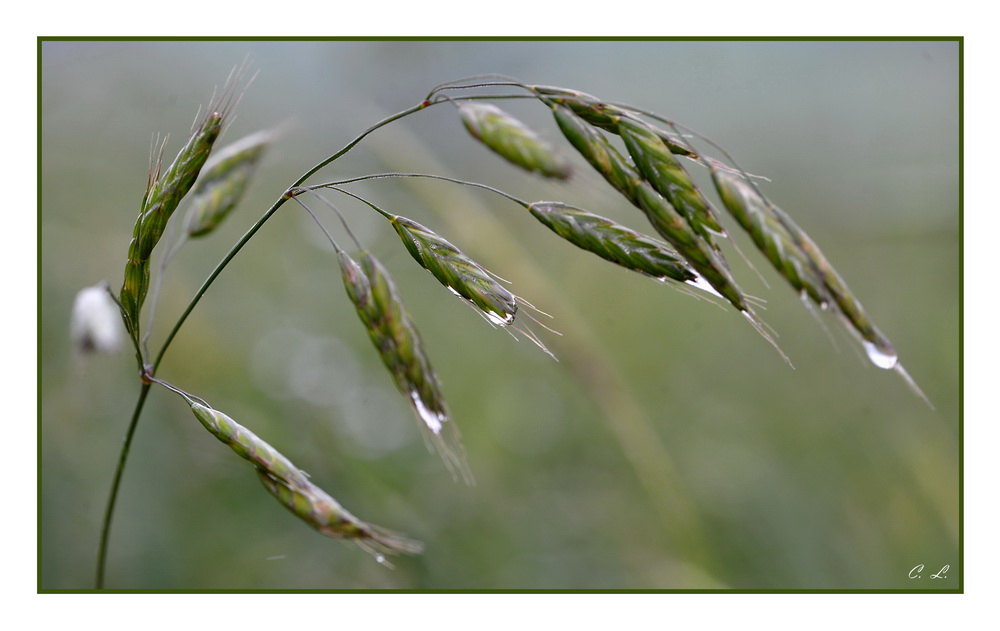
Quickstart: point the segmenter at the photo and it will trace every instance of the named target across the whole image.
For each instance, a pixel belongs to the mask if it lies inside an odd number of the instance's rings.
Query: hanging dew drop
[[[700,289],[718,297],[724,299],[724,297],[709,283],[705,279],[699,275],[695,279],[686,281],[685,283],[694,287]],[[663,281],[667,280],[666,277],[661,277],[660,280]]]
[[[445,417],[427,408],[421,399],[418,392],[412,391],[410,396],[418,415],[428,428],[435,434],[440,434]]]
[[[493,324],[499,326],[506,326],[510,324],[514,321],[514,314],[501,314],[490,311],[483,311],[485,317]]]
[[[895,352],[888,350],[888,351],[869,341],[863,341],[863,345],[866,353],[870,361],[876,366],[882,369],[892,369],[898,364],[898,357]]]

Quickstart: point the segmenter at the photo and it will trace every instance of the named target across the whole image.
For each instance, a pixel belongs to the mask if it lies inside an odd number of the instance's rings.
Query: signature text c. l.
[[[919,564],[911,569],[908,575],[909,579],[918,579],[923,578],[923,573],[925,569],[925,564]],[[946,574],[950,569],[950,565],[944,565],[938,572],[930,575],[930,580],[947,578]]]

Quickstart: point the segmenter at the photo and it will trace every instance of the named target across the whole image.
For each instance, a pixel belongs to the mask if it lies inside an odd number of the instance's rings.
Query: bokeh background
[[[386,208],[429,225],[512,284],[512,290],[551,315],[560,337],[535,327],[560,362],[488,325],[414,264],[387,223],[359,204],[341,203],[355,232],[391,269],[432,356],[478,481],[474,487],[456,483],[423,442],[412,414],[391,383],[344,294],[332,249],[301,209],[286,204],[221,276],[172,345],[158,376],[204,398],[275,445],[357,516],[425,541],[423,556],[398,558],[390,571],[353,546],[320,536],[272,501],[245,463],[203,430],[177,396],[155,388],[137,432],[116,513],[107,570],[107,588],[158,590],[405,589],[409,590],[954,589],[960,586],[959,175],[959,50],[957,42],[569,41],[46,41],[41,55],[41,348],[40,589],[91,589],[100,525],[121,441],[139,388],[132,354],[83,358],[69,344],[69,312],[76,291],[105,279],[118,288],[155,135],[170,134],[166,160],[176,154],[198,110],[246,57],[256,73],[222,142],[282,124],[283,138],[267,155],[243,206],[211,239],[187,244],[166,269],[152,340],[155,348],[216,262],[290,183],[374,122],[419,102],[434,85],[469,75],[503,72],[529,83],[560,85],[656,111],[715,139],[752,172],[769,177],[763,189],[813,236],[899,350],[903,363],[936,406],[932,411],[895,374],[873,368],[835,321],[816,321],[741,234],[735,240],[760,277],[731,249],[728,257],[747,292],[767,300],[766,318],[795,365],[794,371],[736,314],[620,269],[567,245],[501,197],[437,182],[383,181],[353,188]],[[550,183],[516,170],[470,139],[452,108],[438,105],[380,130],[313,181],[384,171],[425,171],[484,182],[526,199],[563,199],[646,231],[641,216],[582,166],[569,184]],[[546,108],[528,101],[507,101],[503,107],[561,143]],[[344,243],[344,232],[327,212],[323,223]],[[948,564],[946,579],[927,576]]]

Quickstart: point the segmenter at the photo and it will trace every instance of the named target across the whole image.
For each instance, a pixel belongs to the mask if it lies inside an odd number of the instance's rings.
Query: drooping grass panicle
[[[566,106],[553,103],[552,107],[557,123],[567,139],[600,174],[632,204],[641,209],[658,234],[668,242],[714,290],[736,308],[765,340],[769,342],[787,363],[792,363],[775,341],[773,335],[756,313],[732,276],[729,266],[721,252],[695,230],[686,218],[640,174],[636,167],[620,154],[597,127],[592,126]]]
[[[889,340],[872,322],[846,284],[813,241],[786,213],[766,199],[752,179],[766,179],[748,173],[718,144],[701,134],[653,112],[619,104],[608,104],[586,94],[560,88],[531,86],[544,103],[567,106],[590,124],[622,136],[629,151],[646,180],[658,184],[656,172],[660,170],[655,162],[646,162],[645,152],[669,167],[662,174],[662,181],[671,182],[672,171],[681,166],[663,158],[664,153],[649,136],[655,136],[666,145],[668,152],[689,158],[709,168],[714,185],[724,204],[740,225],[749,232],[755,244],[786,279],[799,293],[822,309],[835,311],[860,340],[871,362],[882,368],[895,370],[915,393],[933,408],[932,404],[899,362],[897,353]],[[717,149],[731,162],[732,166],[696,152],[684,136],[693,136]],[[777,347],[763,323],[750,311],[740,309],[756,329]],[[639,116],[648,117],[671,127],[673,134],[641,120]],[[691,208],[672,200],[687,211],[685,215],[690,219],[699,216],[690,214]],[[657,188],[665,197],[670,198],[670,191]],[[698,199],[707,201],[696,188]],[[646,204],[653,199],[646,194]]]
[[[182,395],[201,424],[220,441],[227,445],[239,456],[253,465],[265,489],[290,511],[323,535],[354,541],[363,549],[373,554],[379,562],[385,562],[384,554],[398,552],[410,554],[420,553],[422,544],[364,522],[342,507],[336,500],[310,480],[308,476],[267,442],[223,413],[186,395]]]
[[[562,179],[567,179],[571,175],[570,162],[550,144],[542,139],[538,134],[523,123],[493,104],[474,102],[456,102],[463,124],[471,135],[497,154],[513,164],[531,172],[536,172],[547,177]]]
[[[689,222],[660,194],[639,173],[608,141],[601,133],[566,107],[557,104],[553,109],[557,122],[570,142],[599,173],[634,205],[642,210],[658,234],[668,241],[709,284],[739,310],[749,312],[750,306],[734,281],[722,256],[694,231]]]
[[[401,300],[397,289],[388,272],[370,252],[362,251],[357,262],[341,249],[338,256],[345,288],[372,342],[378,351],[396,386],[411,405],[429,443],[440,455],[451,472],[471,485],[474,479],[466,460],[458,429],[451,418],[444,399],[439,379],[431,364],[422,340]]]
[[[190,204],[185,221],[185,233],[191,237],[202,237],[208,235],[226,218],[239,202],[248,188],[260,160],[278,135],[272,130],[264,130],[249,135],[217,151],[206,163],[191,192]]]

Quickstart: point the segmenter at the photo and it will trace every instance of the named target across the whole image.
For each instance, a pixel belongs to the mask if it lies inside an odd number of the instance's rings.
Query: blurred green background
[[[488,194],[436,182],[383,181],[353,188],[387,209],[429,225],[512,285],[512,290],[548,313],[561,336],[540,332],[560,361],[487,325],[413,263],[386,222],[358,204],[342,203],[353,229],[393,272],[434,362],[479,484],[457,484],[421,439],[415,420],[385,372],[344,294],[332,249],[299,208],[286,204],[222,275],[175,340],[158,376],[204,398],[279,448],[357,516],[425,541],[426,552],[385,569],[355,547],[320,536],[272,501],[245,463],[205,432],[178,397],[155,388],[137,432],[114,523],[106,577],[111,589],[473,589],[955,589],[960,586],[959,337],[959,51],[957,42],[545,41],[140,42],[48,41],[42,44],[40,589],[91,589],[101,520],[121,441],[139,388],[132,354],[80,358],[68,343],[69,310],[76,291],[105,279],[118,288],[155,134],[169,134],[167,162],[177,153],[198,110],[246,56],[257,73],[222,143],[269,126],[288,125],[281,141],[267,155],[243,206],[211,239],[188,244],[166,270],[153,338],[156,347],[214,264],[291,182],[377,120],[419,102],[434,85],[469,75],[501,72],[531,83],[560,85],[656,111],[703,133],[730,151],[748,171],[770,177],[763,189],[813,236],[899,350],[903,363],[937,407],[932,411],[894,374],[873,368],[835,321],[816,322],[742,235],[735,240],[767,284],[730,249],[728,256],[746,292],[768,300],[764,316],[797,368],[792,370],[739,316],[608,264],[559,240],[516,206]],[[562,199],[647,231],[641,216],[583,167],[569,184],[549,183],[516,170],[470,139],[452,108],[438,105],[379,131],[313,181],[384,171],[426,171],[484,182],[526,199]],[[551,116],[537,103],[517,100],[503,107],[559,142]],[[341,227],[326,213],[325,225],[346,243]],[[918,580],[907,576],[920,563],[928,568]],[[947,564],[947,579],[927,576]]]

